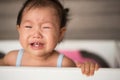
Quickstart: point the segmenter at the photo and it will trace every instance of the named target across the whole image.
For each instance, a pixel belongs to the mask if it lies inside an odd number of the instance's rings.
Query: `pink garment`
[[[75,62],[78,62],[82,63],[88,61],[90,61],[95,63],[97,62],[92,59],[83,57],[80,53],[80,51],[75,50],[69,51],[71,50],[61,50],[59,51],[62,55],[63,54]]]

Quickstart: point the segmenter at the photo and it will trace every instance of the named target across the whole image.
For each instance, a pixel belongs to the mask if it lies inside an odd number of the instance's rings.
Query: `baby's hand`
[[[90,76],[94,75],[94,72],[99,69],[99,65],[96,63],[91,62],[79,63],[77,61],[76,66],[80,68],[81,68],[82,73],[88,76]]]

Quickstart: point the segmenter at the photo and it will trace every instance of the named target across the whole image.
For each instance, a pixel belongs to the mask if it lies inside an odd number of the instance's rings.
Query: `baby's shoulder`
[[[9,52],[6,54],[6,57],[12,57],[12,58],[17,56],[18,52],[18,50],[14,50]]]
[[[68,57],[64,56],[62,66],[65,67],[75,67],[76,66],[74,62],[70,59]]]
[[[9,52],[8,52],[4,58],[4,62],[6,65],[10,65],[14,66],[16,63],[16,59],[18,54],[18,50],[14,50]]]

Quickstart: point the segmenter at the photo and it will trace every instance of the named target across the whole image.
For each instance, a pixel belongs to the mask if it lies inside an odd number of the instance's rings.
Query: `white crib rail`
[[[88,77],[84,75],[83,76],[79,68],[59,68],[43,67],[7,67],[1,66],[0,69],[0,80],[120,80],[120,69],[115,69],[109,68],[105,69],[101,68],[97,71],[95,72],[94,76],[90,77]]]

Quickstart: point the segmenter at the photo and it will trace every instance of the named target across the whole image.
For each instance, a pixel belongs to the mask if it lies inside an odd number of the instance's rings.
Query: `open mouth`
[[[39,42],[33,42],[29,44],[34,48],[37,49],[43,48],[44,44]]]

